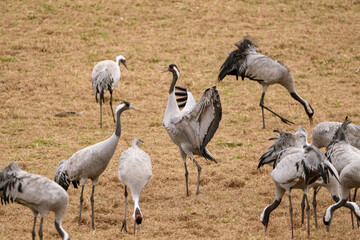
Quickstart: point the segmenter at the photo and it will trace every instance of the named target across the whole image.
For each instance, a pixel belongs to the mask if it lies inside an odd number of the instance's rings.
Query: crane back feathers
[[[245,77],[245,72],[247,67],[246,58],[248,54],[249,50],[256,51],[256,47],[257,47],[250,38],[251,37],[245,37],[243,40],[235,44],[238,48],[237,50],[233,50],[225,61],[220,68],[220,72],[218,76],[218,81],[222,81],[223,78],[227,75],[235,75],[237,80],[240,75],[243,81]]]

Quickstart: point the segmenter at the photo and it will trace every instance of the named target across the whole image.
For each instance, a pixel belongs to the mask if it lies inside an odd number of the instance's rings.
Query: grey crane
[[[355,162],[360,162],[360,150],[356,148],[349,143],[347,132],[347,128],[351,122],[348,120],[347,116],[344,121],[335,133],[332,140],[328,146],[327,146],[325,154],[328,158],[333,164],[336,169],[339,173],[341,178],[342,171],[349,165]],[[343,186],[348,189],[349,192],[346,192],[346,196],[351,200],[350,193],[349,183],[348,185]],[[334,210],[344,205],[344,203],[337,202],[339,203],[334,208]],[[353,201],[355,201],[357,186],[354,193]],[[344,198],[344,190],[342,189],[342,201]],[[324,223],[330,225],[331,220],[328,222],[324,220]],[[343,183],[341,181],[341,186],[342,188]],[[347,175],[350,173],[343,173]]]
[[[284,64],[279,61],[264,55],[257,52],[257,47],[249,37],[245,37],[243,40],[234,45],[238,48],[230,53],[228,57],[222,65],[218,77],[218,81],[222,81],[226,75],[235,75],[237,80],[240,75],[243,81],[246,76],[251,80],[256,81],[262,85],[262,93],[260,101],[260,105],[262,112],[263,128],[265,128],[264,109],[269,111],[281,119],[284,123],[291,124],[294,123],[284,118],[269,108],[264,105],[265,92],[270,85],[279,84],[286,88],[287,90],[294,99],[302,104],[311,123],[314,111],[309,103],[304,99],[300,97],[296,91],[293,77],[289,69]]]
[[[99,93],[100,103],[100,128],[102,128],[102,103],[105,103],[104,93],[107,89],[110,93],[110,99],[109,101],[111,109],[114,122],[115,122],[115,118],[114,113],[112,106],[112,94],[115,87],[119,81],[121,76],[120,67],[121,62],[127,69],[126,58],[122,55],[118,55],[115,62],[111,60],[104,60],[96,64],[93,70],[92,75],[92,81],[93,89],[95,96],[96,102],[98,102],[97,96]]]
[[[273,168],[275,168],[278,162],[287,155],[295,153],[299,151],[303,152],[303,147],[307,140],[307,132],[301,125],[294,134],[286,131],[274,130],[277,134],[277,136],[269,139],[275,141],[273,145],[271,145],[261,157],[258,166],[258,168],[266,164],[273,164]]]
[[[321,122],[314,127],[312,134],[312,141],[311,143],[315,146],[319,148],[326,147],[331,143],[336,132],[342,124],[341,122]],[[348,124],[346,127],[346,136],[349,143],[350,144],[355,147],[359,149],[360,149],[360,126],[358,125],[352,124]],[[356,188],[353,196],[352,201],[355,201],[357,189]],[[314,197],[316,197],[316,195],[319,190],[318,188],[314,193]],[[352,224],[352,225],[354,229],[353,217],[351,214]],[[349,196],[351,198],[350,193]]]
[[[272,164],[274,169],[283,158],[289,155],[297,153],[304,153],[304,147],[307,143],[307,133],[305,129],[301,125],[294,134],[286,131],[275,130],[274,132],[277,132],[277,136],[268,140],[275,140],[274,144],[268,148],[268,149],[261,157],[259,163],[258,168],[266,164]],[[312,202],[314,210],[315,216],[314,215],[316,228],[318,226],[317,222],[316,201],[316,194],[319,190],[322,185],[328,190],[335,202],[336,202],[340,199],[339,188],[339,184],[334,176],[330,175],[330,180],[327,184],[321,179],[320,179],[309,185],[309,189],[312,188],[317,189],[314,192],[313,202]],[[304,193],[303,198],[301,204],[301,223],[304,224],[304,217],[305,203],[307,194]]]
[[[309,185],[320,178],[322,178],[324,182],[328,182],[329,174],[331,174],[338,178],[336,170],[329,161],[325,158],[323,153],[318,149],[308,144],[304,149],[304,153],[300,152],[288,155],[282,159],[272,171],[271,175],[275,184],[275,198],[274,202],[265,208],[261,214],[260,219],[266,230],[269,222],[270,213],[277,208],[281,201],[284,193],[287,192],[289,197],[289,207],[291,222],[292,239],[293,237],[293,216],[292,212],[293,210],[291,202],[291,189],[302,189],[304,192],[307,205],[308,225],[308,234],[310,234],[309,217],[310,210],[307,195]]]
[[[175,92],[175,86],[179,76],[180,72],[178,68],[175,64],[172,64],[167,67],[167,71],[172,72],[173,76],[169,91],[168,101],[164,117],[163,124],[168,133],[170,138],[179,148],[180,154],[185,167],[186,192],[189,197],[188,184],[188,172],[186,162],[186,157],[189,156],[192,161],[196,164],[198,170],[197,187],[196,194],[199,194],[199,185],[201,168],[195,159],[194,155],[202,156],[206,159],[217,162],[206,146],[212,138],[218,128],[222,115],[222,111],[220,97],[215,87],[209,88],[205,91],[199,101],[194,106],[192,101],[188,101],[182,111],[178,108]]]
[[[137,108],[131,105],[129,102],[124,101],[117,105],[116,112],[116,119],[117,119],[115,132],[110,138],[80,150],[72,155],[67,161],[61,160],[56,170],[55,177],[55,181],[61,185],[66,191],[68,188],[71,181],[76,189],[80,181],[82,186],[80,200],[80,210],[78,222],[80,226],[83,200],[83,192],[87,179],[91,179],[92,183],[91,203],[92,215],[92,228],[95,229],[94,224],[94,194],[95,186],[99,180],[99,176],[103,173],[114,153],[120,138],[121,132],[121,125],[120,116],[123,111],[131,109],[137,110]]]
[[[62,222],[67,210],[69,201],[69,197],[66,191],[53,181],[45,177],[35,174],[29,173],[19,168],[16,162],[12,162],[0,171],[0,188],[1,204],[7,204],[14,201],[31,209],[34,219],[32,233],[32,239],[34,240],[36,235],[35,228],[37,216],[40,214],[40,225],[38,233],[40,239],[43,240],[43,232],[42,230],[44,217],[48,211],[53,211],[55,214],[55,227],[62,239],[69,240],[70,238],[67,232],[62,228]]]
[[[143,142],[142,140],[135,138],[132,143],[132,146],[122,153],[119,159],[118,176],[120,181],[125,184],[125,190],[124,194],[125,198],[125,211],[123,224],[121,230],[127,232],[126,225],[127,198],[128,194],[127,189],[127,185],[130,189],[133,201],[134,209],[133,217],[134,219],[134,234],[137,224],[140,232],[141,232],[141,226],[143,215],[139,205],[140,195],[144,187],[150,182],[152,175],[152,167],[151,160],[147,153],[143,151],[140,147]]]
[[[314,127],[312,134],[312,141],[311,143],[318,148],[327,147],[331,142],[335,133],[342,124],[341,122],[321,122]],[[346,134],[348,142],[353,146],[359,149],[360,149],[360,126],[358,125],[352,124],[348,124],[346,128]]]

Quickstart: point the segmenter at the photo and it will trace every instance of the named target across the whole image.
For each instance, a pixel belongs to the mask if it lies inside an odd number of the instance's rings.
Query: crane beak
[[[326,225],[326,228],[327,232],[330,232],[330,224]]]
[[[125,67],[128,71],[129,70],[126,63],[126,59],[125,62],[123,59],[121,62]]]
[[[130,105],[129,108],[130,109],[136,110],[139,111],[141,110],[139,109],[134,106]]]
[[[161,71],[161,73],[168,72],[169,71],[169,67],[165,66],[167,67],[162,67],[167,69],[163,71]]]
[[[312,117],[309,118],[310,124],[311,125],[313,125],[313,121]]]

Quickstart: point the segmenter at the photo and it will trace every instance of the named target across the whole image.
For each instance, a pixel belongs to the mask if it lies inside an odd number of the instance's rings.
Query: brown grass
[[[70,204],[63,225],[73,239],[103,239],[130,238],[134,235],[120,232],[123,215],[123,186],[117,179],[117,158],[127,148],[134,137],[141,137],[145,142],[143,149],[150,155],[153,165],[153,179],[143,192],[140,204],[144,213],[143,234],[135,237],[145,239],[193,239],[197,238],[246,239],[290,239],[290,226],[287,196],[272,215],[267,233],[263,229],[259,216],[264,207],[273,201],[274,193],[270,167],[256,169],[259,158],[271,143],[267,141],[274,129],[294,130],[302,124],[311,135],[312,128],[301,105],[293,100],[283,87],[275,86],[269,88],[265,101],[268,106],[297,124],[286,126],[278,119],[266,113],[267,129],[262,130],[259,102],[261,91],[260,85],[248,80],[238,81],[228,76],[223,83],[217,85],[222,100],[223,118],[216,134],[208,146],[220,164],[209,163],[198,158],[203,169],[199,196],[195,196],[196,184],[196,167],[189,161],[190,197],[185,196],[184,170],[177,148],[170,140],[162,125],[171,73],[160,74],[161,67],[175,62],[181,70],[179,85],[189,87],[197,100],[206,88],[215,84],[219,68],[236,42],[246,35],[257,37],[261,52],[284,62],[292,71],[299,94],[310,102],[315,111],[315,124],[324,121],[342,121],[347,114],[354,123],[360,124],[359,107],[359,76],[353,72],[360,66],[359,1],[254,0],[240,1],[128,1],[4,1],[0,2],[1,23],[0,28],[0,85],[1,89],[0,134],[0,165],[4,166],[12,160],[18,161],[25,170],[52,178],[58,161],[68,158],[78,150],[107,138],[113,133],[114,127],[108,101],[104,107],[103,128],[99,129],[99,106],[95,103],[91,83],[91,72],[95,63],[104,59],[114,59],[117,54],[126,55],[129,71],[122,68],[122,78],[114,92],[115,104],[124,99],[143,110],[139,112],[124,112],[122,119],[122,135],[113,159],[101,177],[95,193],[95,231],[91,231],[90,184],[85,187],[85,204],[82,225],[77,227],[80,190],[69,188]],[[311,225],[311,239],[356,239],[359,233],[351,229],[349,212],[344,209],[336,212],[332,225],[331,233],[327,233],[321,219],[326,207],[333,203],[329,194],[322,190],[318,198],[319,229],[315,229],[313,219]],[[29,239],[31,234],[32,216],[31,211],[18,204],[0,208],[0,239]],[[307,239],[306,228],[300,224],[300,191],[294,190],[295,238]],[[44,235],[46,239],[59,239],[53,224],[53,214],[49,213],[45,218]],[[63,118],[53,116],[62,111],[83,111],[82,115]],[[128,223],[132,227],[132,210],[130,201]]]

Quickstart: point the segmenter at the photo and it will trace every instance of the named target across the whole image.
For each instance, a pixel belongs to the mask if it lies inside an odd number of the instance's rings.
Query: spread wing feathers
[[[179,121],[174,122],[176,128],[182,130],[187,136],[192,145],[197,148],[202,152],[215,133],[219,125],[219,123],[222,117],[222,111],[220,99],[218,92],[215,86],[206,90],[200,99],[194,106],[191,111],[183,113]]]
[[[275,137],[270,138],[269,140],[275,140],[274,144],[270,146],[264,154],[260,157],[258,167],[259,168],[264,165],[267,164],[273,163],[273,167],[275,168],[277,163],[276,161],[280,158],[283,153],[285,153],[283,150],[293,146],[297,146],[298,136],[289,132],[277,130],[273,131],[277,133],[277,136]]]
[[[93,85],[93,89],[96,97],[98,92],[100,95],[100,100],[103,100],[104,98],[104,91],[107,90],[112,91],[112,86],[114,82],[114,78],[109,68],[105,68],[99,72],[92,80]]]
[[[55,177],[54,181],[57,183],[67,191],[70,184],[70,179],[67,170],[66,171],[67,160],[61,160],[56,169],[55,173]]]
[[[183,108],[182,112],[183,111],[189,111],[195,106],[196,102],[196,101],[191,93],[189,89],[183,87],[177,86],[174,88],[179,92],[175,92],[175,94],[178,98],[177,97],[178,106],[179,108]],[[184,103],[181,103],[182,102]]]
[[[10,164],[3,169],[0,173],[0,186],[1,204],[7,204],[14,201],[16,198],[17,194],[22,192],[24,190],[22,190],[24,174],[18,174],[19,171],[21,171],[17,164],[15,162],[11,162]]]
[[[256,47],[257,47],[249,37],[245,37],[243,40],[235,44],[238,48],[238,49],[231,52],[228,57],[225,61],[220,68],[220,72],[218,76],[218,81],[220,81],[227,75],[235,75],[237,80],[240,75],[243,81],[245,77],[245,72],[247,67],[247,63],[246,58],[249,52],[249,50],[255,51],[256,53]]]

